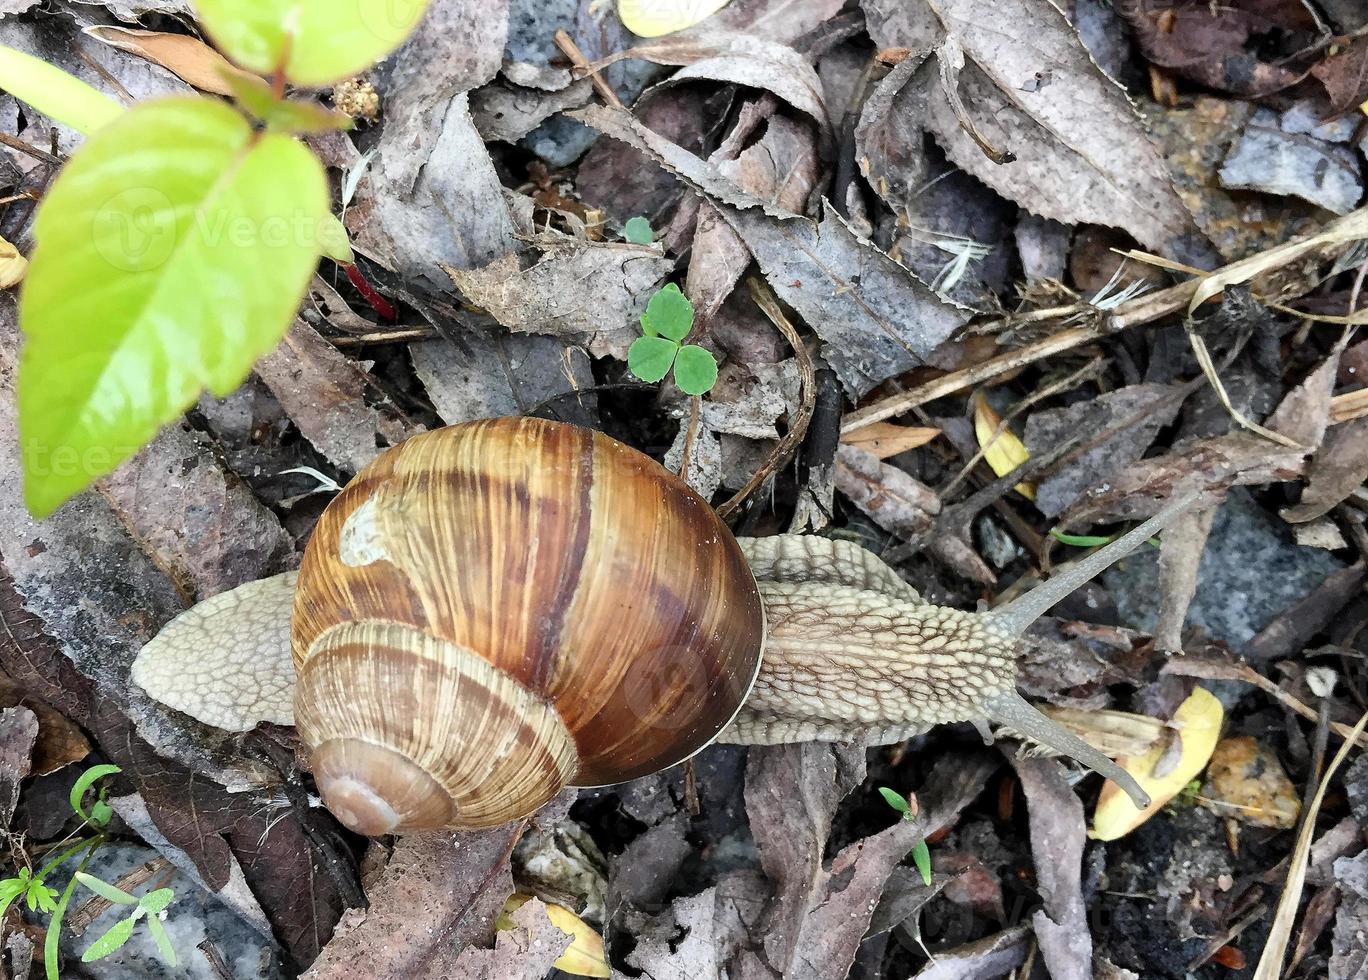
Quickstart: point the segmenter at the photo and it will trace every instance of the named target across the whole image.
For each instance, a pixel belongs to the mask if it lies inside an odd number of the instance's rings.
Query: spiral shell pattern
[[[601,785],[637,778],[683,760],[710,742],[735,716],[755,680],[764,641],[764,614],[755,581],[736,542],[705,501],[649,458],[601,434],[561,423],[513,418],[461,424],[419,436],[378,456],[327,508],[305,553],[293,615],[292,644],[298,675],[296,719],[325,801],[345,823],[367,834],[445,827],[487,827],[531,813],[566,785]]]

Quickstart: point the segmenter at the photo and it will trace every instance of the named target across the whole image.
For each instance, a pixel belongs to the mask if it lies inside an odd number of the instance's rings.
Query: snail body
[[[351,829],[370,835],[442,827],[481,828],[529,815],[565,787],[619,783],[669,767],[715,740],[755,744],[812,740],[893,742],[949,721],[997,722],[1105,773],[1139,800],[1145,795],[1116,764],[1029,706],[1015,691],[1015,644],[1035,610],[981,614],[927,604],[880,559],[851,543],[801,535],[738,541],[700,496],[649,458],[597,432],[528,417],[460,424],[426,433],[379,455],[328,505],[309,544],[297,578],[280,576],[278,589],[294,589],[292,623],[278,627],[293,656],[293,715],[325,804]],[[141,653],[133,677],[156,696],[154,678],[186,650],[178,618]],[[1176,504],[1112,546],[1111,561],[1173,516]],[[218,632],[233,634],[240,607],[222,600]]]

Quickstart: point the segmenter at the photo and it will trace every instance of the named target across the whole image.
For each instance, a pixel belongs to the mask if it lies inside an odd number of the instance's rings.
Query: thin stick
[[[1368,712],[1364,712],[1352,731],[1352,737],[1343,743],[1321,780],[1310,808],[1303,811],[1302,820],[1284,888],[1282,892],[1267,943],[1260,958],[1252,980],[1278,980],[1304,885],[1316,820],[1331,779],[1347,757],[1352,745],[1368,723]]]
[[[565,29],[558,29],[554,36],[554,42],[557,46],[580,72],[589,76],[596,91],[607,104],[616,108],[625,110],[625,106],[616,93],[595,67],[591,66],[583,51]]]
[[[16,137],[0,132],[0,143],[13,149],[39,160],[59,166],[64,162],[61,157],[38,148]]]

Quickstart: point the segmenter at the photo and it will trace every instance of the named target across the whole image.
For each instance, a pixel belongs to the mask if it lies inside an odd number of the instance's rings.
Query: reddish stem
[[[395,322],[398,317],[397,312],[392,304],[382,296],[366,278],[360,269],[354,264],[343,266],[350,282],[362,295],[373,309],[385,320],[389,322]]]

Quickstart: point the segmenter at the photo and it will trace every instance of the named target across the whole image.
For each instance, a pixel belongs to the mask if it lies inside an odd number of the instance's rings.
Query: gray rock
[[[1186,625],[1202,627],[1210,636],[1240,648],[1281,611],[1308,595],[1326,576],[1343,566],[1326,552],[1295,545],[1285,525],[1261,508],[1245,490],[1235,489],[1218,512],[1199,568],[1197,591],[1188,612]],[[1115,598],[1122,625],[1148,631],[1154,629],[1159,605],[1157,550],[1145,547],[1104,574],[1103,580]]]
[[[509,12],[509,30],[505,53],[506,61],[545,65],[562,56],[553,39],[557,29],[566,29],[591,61],[632,46],[635,40],[622,26],[614,9],[608,8],[593,14],[589,13],[590,0],[512,0]],[[565,167],[577,160],[600,135],[577,121],[553,115],[525,137],[523,144],[553,167]],[[608,67],[602,75],[626,104],[631,105],[659,69],[647,61],[628,59]]]
[[[1342,216],[1354,209],[1364,192],[1359,157],[1349,147],[1325,142],[1303,133],[1283,131],[1278,115],[1270,110],[1260,109],[1251,120],[1219,171],[1220,182],[1225,188],[1253,190],[1278,195],[1294,195]]]
[[[1322,118],[1332,114],[1329,105],[1322,100],[1306,98],[1297,101],[1281,116],[1280,127],[1285,133],[1309,135],[1316,139],[1332,143],[1348,143],[1353,137],[1358,128],[1358,121],[1353,114],[1345,114],[1326,122],[1321,122]]]

